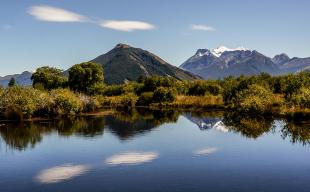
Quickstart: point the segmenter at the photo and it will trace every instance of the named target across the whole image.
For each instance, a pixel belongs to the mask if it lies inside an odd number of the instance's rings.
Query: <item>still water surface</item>
[[[0,126],[0,192],[13,191],[139,191],[143,192],[154,191],[280,191],[310,191],[310,122],[295,123],[284,119],[268,119],[260,117],[253,118],[223,113],[211,113],[195,114],[172,111],[161,112],[135,111],[129,114],[122,113],[114,115],[86,117],[68,120],[60,120],[31,123],[5,123]]]

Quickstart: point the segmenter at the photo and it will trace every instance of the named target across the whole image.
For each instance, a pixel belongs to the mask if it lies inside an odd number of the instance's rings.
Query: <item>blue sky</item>
[[[186,0],[72,0],[0,0],[0,64],[1,68],[0,75],[19,73],[26,70],[32,71],[38,67],[46,65],[67,69],[74,64],[89,60],[112,49],[119,42],[125,43],[151,51],[170,63],[178,66],[194,53],[199,48],[213,48],[223,45],[231,48],[243,46],[249,49],[254,49],[271,57],[276,54],[284,52],[291,56],[305,57],[310,56],[310,10],[310,1],[305,0]]]

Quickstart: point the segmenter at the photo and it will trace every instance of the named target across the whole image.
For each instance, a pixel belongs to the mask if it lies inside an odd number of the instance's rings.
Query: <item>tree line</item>
[[[73,115],[85,112],[92,112],[106,107],[113,108],[120,107],[126,109],[130,109],[137,106],[142,106],[162,108],[211,108],[232,109],[241,113],[254,114],[290,113],[301,112],[310,112],[310,72],[304,72],[279,76],[271,76],[265,72],[255,76],[228,77],[218,80],[210,80],[180,81],[173,78],[157,76],[147,77],[141,77],[136,81],[131,82],[119,85],[108,85],[104,83],[104,72],[102,66],[98,64],[90,62],[84,62],[86,63],[76,64],[67,71],[45,66],[37,69],[31,78],[33,83],[32,87],[27,88],[16,86],[14,81],[7,89],[0,89],[0,112],[3,117],[16,116],[20,118],[29,118],[33,116],[52,115]]]

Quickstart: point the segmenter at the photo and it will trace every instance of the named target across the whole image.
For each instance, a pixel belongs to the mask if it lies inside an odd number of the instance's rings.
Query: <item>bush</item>
[[[9,118],[16,117],[20,119],[27,118],[31,118],[37,110],[43,109],[47,107],[48,107],[49,102],[48,95],[44,92],[42,92],[32,88],[24,88],[16,86],[5,89],[5,90],[2,91],[0,98],[0,111],[5,114],[7,118]]]
[[[106,86],[104,90],[102,95],[109,96],[118,96],[124,94],[124,90],[122,85],[109,85],[111,86]]]
[[[142,90],[144,85],[141,83],[131,82],[127,84],[124,84],[123,87],[123,92],[127,94],[127,93],[140,94],[141,94]]]
[[[96,83],[87,89],[87,93],[91,95],[100,95],[104,94],[106,87],[107,86],[103,83]]]
[[[272,106],[274,101],[274,97],[271,91],[259,85],[254,84],[249,86],[249,88],[242,91],[238,93],[234,101],[233,107],[239,111],[246,112],[257,112],[264,113],[271,112],[270,110]]]
[[[61,115],[74,115],[80,113],[83,109],[83,104],[79,97],[68,89],[57,89],[51,91],[51,97],[53,98],[54,102],[54,108],[53,108],[55,113]]]
[[[310,88],[307,88],[303,87],[296,93],[294,93],[290,99],[293,104],[302,108],[310,108]]]
[[[87,96],[82,94],[81,95],[80,93],[79,98],[82,103],[82,111],[85,112],[94,112],[100,108],[100,106],[99,102],[96,97]]]
[[[200,81],[196,81],[190,84],[188,92],[189,95],[198,96],[203,96],[208,94],[215,95],[220,95],[218,94],[222,93],[222,88],[217,82],[213,81],[208,81],[198,80]]]
[[[175,90],[174,90],[170,88],[161,87],[157,88],[154,92],[153,97],[153,101],[158,103],[165,102],[172,102],[174,101],[176,97]]]
[[[176,80],[172,78],[168,77],[157,76],[154,76],[147,78],[143,81],[144,85],[143,90],[144,92],[153,91],[159,87],[173,87],[175,83]]]
[[[139,106],[147,106],[153,102],[153,93],[151,92],[145,92],[141,94],[138,99],[137,104]]]
[[[99,96],[98,99],[99,102],[102,107],[119,107],[129,109],[133,108],[135,106],[138,99],[139,98],[135,95],[130,93],[131,94],[127,94],[119,96],[114,96],[110,97],[104,96]]]
[[[63,71],[59,69],[45,66],[45,67],[38,68],[35,73],[32,74],[31,79],[33,82],[33,87],[39,87],[41,90],[46,89],[50,90],[53,89],[64,87],[67,85],[68,78],[63,75]]]
[[[172,103],[172,106],[181,107],[195,107],[199,108],[208,107],[222,107],[223,103],[222,97],[220,96],[207,95],[205,96],[177,96],[176,100]]]
[[[69,81],[68,83],[70,88],[75,91],[82,92],[86,93],[88,88],[94,86],[94,85],[99,83],[103,83],[104,77],[103,72],[103,68],[100,64],[89,62],[84,62],[86,63],[77,64],[70,68],[69,71]]]

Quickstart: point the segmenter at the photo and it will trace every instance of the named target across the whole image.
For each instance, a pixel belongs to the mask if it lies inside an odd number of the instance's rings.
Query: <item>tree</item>
[[[10,87],[12,87],[16,85],[16,82],[14,77],[12,77],[9,82],[8,85]]]
[[[65,87],[67,83],[67,77],[64,75],[62,70],[55,68],[46,66],[44,67],[38,68],[35,73],[34,72],[31,78],[31,79],[33,82],[33,87],[42,87],[49,90],[54,89]]]
[[[158,87],[154,92],[153,97],[153,101],[156,102],[160,103],[163,102],[173,102],[176,98],[175,92],[172,88],[162,87]]]
[[[103,69],[101,65],[91,62],[84,62],[86,63],[77,64],[70,68],[69,73],[69,86],[72,90],[80,92],[86,92],[90,89],[97,84],[103,83],[104,77],[103,73]]]

